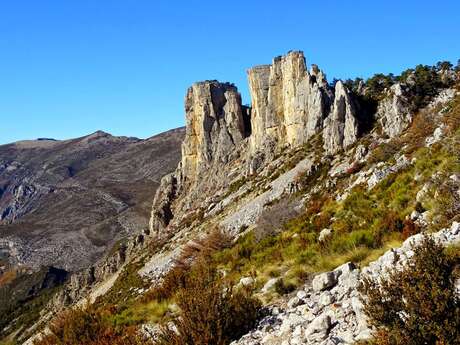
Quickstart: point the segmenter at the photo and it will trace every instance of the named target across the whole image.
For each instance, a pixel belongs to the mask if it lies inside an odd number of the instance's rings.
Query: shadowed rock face
[[[326,118],[323,134],[324,147],[327,154],[333,154],[342,148],[346,148],[355,142],[358,138],[358,125],[356,109],[349,93],[341,81],[338,81],[335,87],[334,103],[333,105],[331,114]]]
[[[26,141],[0,146],[0,237],[10,250],[2,253],[12,261],[36,267],[40,265],[51,265],[71,270],[87,267],[103,254],[117,239],[147,228],[151,200],[162,176],[173,171],[180,159],[180,144],[186,131],[182,128],[164,133],[145,140],[125,137],[115,137],[101,131],[78,139],[60,141],[45,139]]]

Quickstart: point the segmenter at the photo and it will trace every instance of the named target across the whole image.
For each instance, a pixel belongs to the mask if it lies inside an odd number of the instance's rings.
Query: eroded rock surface
[[[384,133],[388,135],[391,138],[395,137],[408,127],[408,126],[412,120],[412,115],[405,85],[398,83],[390,87],[384,100],[379,103],[377,111],[377,118],[382,127]]]
[[[312,66],[311,72],[308,72],[303,52],[293,51],[284,56],[275,58],[271,65],[257,66],[248,70],[249,85],[252,101],[252,116],[251,120],[252,126],[251,147],[252,152],[263,151],[265,146],[276,145],[288,145],[292,147],[303,144],[313,135],[322,129],[323,120],[327,115],[331,101],[331,94],[325,76],[316,66]]]
[[[355,142],[358,137],[358,123],[356,111],[356,108],[349,92],[341,81],[336,82],[334,100],[331,114],[326,118],[324,127],[323,136],[324,146],[326,153],[333,154],[337,152],[341,149],[346,148]]]
[[[215,161],[225,164],[236,147],[247,136],[246,130],[247,126],[243,112],[241,97],[234,85],[227,83],[220,83],[216,81],[206,81],[194,84],[187,92],[185,101],[186,121],[186,135],[182,147],[182,161],[181,170],[184,178],[193,180],[203,171],[207,170],[211,162]]]

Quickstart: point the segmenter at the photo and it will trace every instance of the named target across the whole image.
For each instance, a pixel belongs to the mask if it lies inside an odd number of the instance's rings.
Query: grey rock
[[[300,299],[301,300],[305,300],[308,295],[304,290],[301,290],[297,292],[296,297]]]
[[[390,88],[387,92],[385,99],[379,103],[377,114],[378,121],[382,126],[383,131],[391,138],[395,137],[401,133],[410,123],[412,119],[412,115],[405,85],[398,83],[390,87]]]
[[[288,301],[287,306],[290,308],[294,308],[304,303],[302,301],[299,297],[295,296]]]
[[[322,314],[313,320],[310,324],[305,331],[305,336],[309,343],[316,341],[325,339],[328,335],[331,324],[331,320],[330,316],[326,314]]]
[[[324,306],[326,306],[331,304],[334,302],[334,298],[332,294],[328,291],[324,291],[320,296],[319,301],[320,304]]]
[[[335,87],[334,101],[331,113],[329,115],[325,120],[323,134],[324,148],[327,154],[335,154],[341,149],[347,148],[357,140],[358,136],[358,124],[356,110],[354,103],[348,91],[342,82],[338,81]]]
[[[326,228],[320,231],[318,239],[319,242],[323,242],[332,236],[332,231],[333,230]]]
[[[337,275],[333,272],[325,272],[314,277],[312,284],[313,290],[317,292],[320,291],[333,287],[337,282]]]
[[[211,162],[216,161],[226,163],[237,145],[245,138],[247,125],[244,118],[240,95],[233,84],[210,81],[206,81],[193,84],[188,90],[185,101],[186,123],[186,135],[182,145],[182,153],[181,172],[184,179],[194,181],[202,172],[207,170]]]
[[[244,277],[242,278],[241,278],[238,284],[238,286],[244,287],[248,287],[254,285],[255,281],[252,277]]]
[[[305,59],[303,53],[298,51],[292,51],[284,56],[275,58],[272,64],[253,67],[248,72],[249,87],[252,101],[252,107],[251,122],[252,132],[250,140],[251,152],[263,151],[265,147],[273,145],[280,146],[288,145],[293,147],[303,144],[313,135],[319,132],[322,128],[324,118],[328,112],[331,97],[328,85],[324,75],[316,66],[312,66],[311,72],[307,71]]]
[[[269,291],[273,289],[278,281],[279,281],[279,278],[270,278],[265,284],[261,290],[264,293]]]

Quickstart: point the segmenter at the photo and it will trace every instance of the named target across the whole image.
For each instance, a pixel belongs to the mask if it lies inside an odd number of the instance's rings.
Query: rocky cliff
[[[178,224],[172,221],[174,213],[185,214],[207,199],[208,203],[214,204],[219,201],[220,191],[235,181],[235,177],[254,175],[268,162],[285,149],[293,149],[306,144],[313,136],[322,134],[323,148],[326,154],[332,155],[356,142],[359,136],[358,104],[356,99],[341,81],[332,86],[328,84],[325,74],[314,64],[308,71],[303,52],[293,51],[285,55],[274,59],[271,65],[256,66],[248,70],[249,88],[252,102],[249,110],[242,106],[241,97],[233,84],[207,81],[194,84],[187,92],[185,101],[186,127],[186,137],[182,146],[182,159],[175,173],[164,178],[161,188],[155,198],[150,224],[150,229],[154,234],[171,224],[171,228],[177,228]],[[382,109],[382,118],[386,116],[392,118],[400,116],[400,108]]]
[[[202,172],[207,171],[212,163],[225,164],[229,161],[229,157],[236,148],[248,134],[247,116],[243,108],[240,94],[235,86],[227,83],[220,83],[216,81],[207,81],[194,84],[187,92],[185,102],[186,124],[186,135],[182,145],[181,173],[184,178],[191,181],[200,176]]]

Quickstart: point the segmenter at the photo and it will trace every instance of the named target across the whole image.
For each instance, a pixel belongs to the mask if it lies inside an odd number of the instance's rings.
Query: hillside
[[[423,249],[418,247],[425,237],[434,239],[438,256],[445,255],[450,271],[442,293],[456,296],[458,283],[460,228],[460,120],[459,67],[443,62],[433,66],[420,65],[397,76],[378,74],[371,78],[329,82],[316,64],[308,68],[302,52],[293,51],[273,60],[272,64],[254,67],[248,70],[251,107],[243,106],[236,85],[214,81],[195,82],[187,91],[185,101],[186,127],[177,168],[163,177],[153,199],[148,231],[118,242],[108,254],[94,265],[73,275],[68,283],[54,295],[36,320],[12,325],[3,335],[27,344],[75,344],[83,340],[88,344],[239,344],[243,345],[346,344],[370,341],[382,331],[366,314],[360,282],[367,277],[383,279],[393,267],[403,271]],[[460,315],[457,297],[451,297],[453,314]],[[404,326],[406,321],[401,316],[399,325]],[[408,300],[398,298],[402,306]]]
[[[183,137],[183,129],[177,129],[143,140],[125,137],[115,137],[103,132],[97,132],[81,138],[59,141],[45,139],[19,142],[0,146],[0,238],[5,256],[15,265],[19,264],[34,268],[50,265],[72,271],[88,267],[119,239],[147,228],[151,200],[162,176],[173,170],[179,159],[180,143]]]

